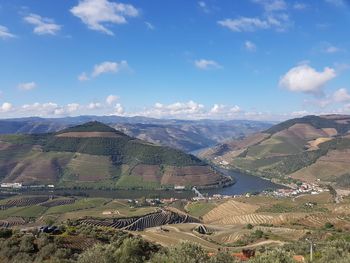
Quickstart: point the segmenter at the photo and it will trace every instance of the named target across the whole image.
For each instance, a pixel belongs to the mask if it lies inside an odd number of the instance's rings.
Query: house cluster
[[[300,185],[293,185],[292,188],[284,189],[278,189],[272,192],[272,195],[278,197],[286,197],[297,196],[303,194],[310,194],[314,195],[319,194],[326,191],[330,191],[327,189],[325,189],[315,184],[304,183]]]
[[[22,187],[22,183],[1,183],[0,187],[3,188],[19,189],[23,188]]]
[[[21,183],[17,183],[18,182],[14,183],[2,183],[0,184],[0,188],[9,189],[20,189],[43,188],[54,188],[55,186],[51,184],[47,185],[24,185]]]

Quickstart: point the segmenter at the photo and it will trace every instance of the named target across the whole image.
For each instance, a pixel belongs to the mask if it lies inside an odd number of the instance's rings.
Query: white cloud
[[[60,31],[62,26],[55,23],[53,19],[41,17],[40,15],[35,14],[31,14],[23,18],[26,22],[35,26],[33,32],[36,34],[41,35],[48,34],[52,35],[56,35],[57,32]]]
[[[109,73],[116,73],[123,69],[127,68],[128,66],[128,65],[127,61],[121,61],[120,63],[116,62],[113,62],[108,61],[104,62],[101,62],[103,63],[94,66],[94,69],[92,73],[92,77],[96,77],[102,74]]]
[[[283,0],[253,0],[253,2],[260,4],[261,4],[266,12],[270,12],[279,11],[287,9],[287,5],[285,1]]]
[[[78,5],[73,7],[70,11],[74,15],[81,19],[90,29],[98,31],[105,33],[109,35],[114,35],[114,33],[106,27],[106,25],[115,24],[123,24],[127,23],[127,17],[137,17],[139,14],[139,12],[133,5],[113,2],[108,0],[80,0]]]
[[[258,29],[266,29],[270,28],[270,24],[266,21],[259,18],[239,17],[241,18],[233,19],[227,19],[219,21],[218,22],[219,25],[226,27],[233,31],[238,32],[250,31],[254,31]]]
[[[120,116],[124,115],[124,109],[121,104],[120,105],[119,103],[115,105],[114,111],[113,115],[117,115]]]
[[[107,73],[117,73],[121,71],[121,70],[128,69],[129,67],[127,61],[124,60],[119,62],[106,61],[95,65],[92,72],[90,76],[85,72],[81,73],[78,77],[79,82],[80,81],[86,81],[91,79],[89,78],[94,78]]]
[[[305,105],[310,106],[310,105],[315,106],[321,108],[325,108],[331,105],[338,104],[350,103],[350,95],[346,88],[342,88],[337,90],[335,92],[323,98],[311,100],[306,100],[304,103]]]
[[[210,111],[210,113],[214,113],[215,114],[221,112],[225,107],[224,105],[220,104],[214,104]]]
[[[26,116],[46,116],[59,115],[61,107],[60,108],[58,104],[51,102],[43,103],[39,103],[37,102],[35,103],[22,105],[20,109],[17,109],[18,114],[26,114]]]
[[[339,7],[341,7],[345,6],[345,1],[343,0],[325,0],[326,3]]]
[[[350,102],[350,95],[346,89],[344,88],[342,88],[334,92],[332,97],[335,102],[343,103],[346,102]]]
[[[8,112],[13,108],[12,104],[8,102],[4,102],[1,106],[0,108],[0,112],[4,113]]]
[[[70,103],[72,104],[67,104],[67,111],[68,113],[72,113],[78,111],[80,107],[80,104],[76,103]]]
[[[309,114],[309,112],[305,110],[301,110],[299,111],[295,111],[291,113],[291,116],[296,117],[300,117],[305,116]]]
[[[146,27],[150,30],[155,30],[155,26],[151,23],[146,21],[145,23]]]
[[[119,97],[115,95],[109,95],[108,97],[107,95],[106,102],[108,105],[111,105],[119,99]]]
[[[285,75],[280,78],[279,85],[282,87],[294,92],[302,92],[309,93],[318,94],[322,93],[322,89],[325,84],[332,79],[336,77],[336,73],[334,69],[327,67],[325,67],[323,71],[319,72],[314,69],[308,65],[299,65],[289,70]]]
[[[87,108],[91,110],[100,109],[103,107],[101,103],[97,102],[92,102],[88,104]]]
[[[296,10],[303,10],[307,8],[307,5],[305,3],[297,2],[298,3],[294,3],[293,8]]]
[[[201,115],[204,111],[204,105],[197,103],[193,101],[188,101],[190,102],[178,102],[171,104],[165,105],[167,104],[157,103],[152,107],[148,109],[146,109],[141,112],[133,114],[134,115],[146,116],[150,117],[163,118],[175,118],[184,117],[186,118]]]
[[[199,69],[203,70],[214,69],[222,68],[222,66],[220,64],[213,60],[201,59],[200,60],[196,60],[194,61],[194,65]]]
[[[18,89],[25,91],[27,91],[35,89],[37,86],[38,85],[34,82],[29,82],[25,83],[21,83],[17,85]]]
[[[152,106],[141,111],[127,112],[120,103],[109,105],[106,103],[94,102],[84,105],[73,103],[62,105],[53,102],[26,104],[21,106],[15,107],[11,103],[7,102],[0,104],[0,116],[7,118],[12,117],[26,117],[30,116],[51,117],[75,116],[84,115],[102,115],[133,116],[141,116],[157,118],[195,119],[239,119],[262,120],[285,120],[297,116],[301,116],[309,114],[318,114],[316,113],[303,110],[287,113],[278,114],[270,112],[250,111],[244,111],[238,105],[231,106],[220,104],[215,104],[211,107],[207,108],[202,104],[192,101],[185,102],[178,102],[169,104],[157,103]],[[349,105],[345,104],[339,112],[343,114],[346,109],[350,110]],[[323,115],[326,112],[322,111]]]
[[[245,41],[244,45],[246,50],[252,52],[256,51],[256,49],[257,49],[255,44],[253,42],[249,41]]]
[[[155,103],[152,107],[146,108],[139,112],[127,113],[123,112],[124,116],[141,116],[157,118],[165,118],[188,119],[229,119],[238,118],[242,112],[239,106],[230,106],[219,104],[215,104],[210,108],[205,107],[204,105],[191,100],[187,102],[179,102],[168,104],[159,103]]]
[[[210,13],[210,10],[206,2],[204,1],[199,1],[198,4],[199,8],[205,13]]]
[[[206,8],[207,5],[206,4],[204,1],[199,1],[198,3],[199,7],[204,8]]]
[[[11,103],[6,102],[1,105],[0,103],[0,116],[8,118],[11,117],[25,117],[34,116],[47,117],[68,116],[89,115],[93,114],[100,115],[124,115],[124,110],[123,106],[119,103],[110,105],[108,103],[92,102],[85,105],[82,105],[78,103],[70,103],[65,105],[61,105],[57,103],[53,102],[49,102],[41,103],[37,102],[30,104],[26,104],[19,106],[12,106]]]
[[[341,49],[335,46],[329,46],[325,48],[324,51],[326,53],[331,53],[329,54],[340,52],[341,50]]]
[[[81,73],[78,77],[78,80],[81,81],[86,81],[90,79],[86,73],[87,72],[85,72]]]
[[[224,119],[236,117],[241,111],[240,107],[236,105],[232,107],[221,104],[214,104],[212,108],[209,110],[208,115],[208,116],[213,117],[217,117],[224,118]]]
[[[252,32],[258,30],[274,29],[278,31],[284,31],[291,25],[288,14],[280,13],[278,14],[269,14],[265,18],[251,17],[241,17],[234,19],[227,19],[218,21],[218,24],[231,30],[235,32]]]
[[[10,33],[9,29],[7,27],[0,25],[0,39],[5,39],[17,37],[14,34]]]
[[[77,103],[70,103],[66,105],[60,105],[56,103],[52,102],[41,103],[37,102],[36,103],[30,104],[26,104],[16,109],[17,114],[20,116],[40,116],[44,117],[55,116],[69,116],[76,113],[80,110],[84,108],[84,107]]]

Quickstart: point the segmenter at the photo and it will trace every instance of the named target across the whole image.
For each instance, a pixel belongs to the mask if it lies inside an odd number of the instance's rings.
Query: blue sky
[[[139,115],[163,118],[259,119],[274,120],[309,114],[338,113],[350,113],[350,3],[346,0],[289,1],[285,0],[209,0],[203,1],[181,0],[120,1],[108,0],[15,0],[7,1],[0,1],[0,118],[28,116],[59,117],[86,114],[108,115],[112,114],[128,116]]]

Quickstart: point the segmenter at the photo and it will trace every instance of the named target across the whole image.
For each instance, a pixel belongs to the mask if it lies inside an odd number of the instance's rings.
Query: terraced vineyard
[[[6,228],[20,225],[23,225],[27,222],[21,217],[10,217],[4,220],[0,220],[0,227],[2,227]]]
[[[307,232],[307,230],[303,229],[297,229],[282,227],[268,227],[258,226],[254,228],[265,232],[270,232],[275,235],[280,236],[281,238],[294,240],[298,240],[304,236]]]
[[[96,226],[108,227],[132,231],[141,231],[147,228],[149,228],[169,224],[174,224],[187,223],[198,222],[198,220],[188,215],[180,214],[167,210],[160,209],[162,210],[139,217],[122,218],[114,219],[84,219],[80,220],[80,223],[85,225]]]
[[[322,227],[326,224],[324,223],[329,223],[333,224],[337,226],[342,225],[348,225],[346,226],[350,227],[350,222],[346,220],[345,221],[343,217],[333,215],[317,214],[312,214],[307,216],[302,220],[300,220],[297,222],[307,227],[318,228]]]
[[[50,198],[47,196],[37,196],[33,197],[26,197],[13,199],[9,200],[5,203],[0,206],[1,211],[2,210],[7,209],[13,207],[21,207],[30,206],[42,203],[47,201]]]
[[[76,201],[75,200],[74,198],[66,198],[64,199],[60,199],[47,201],[43,203],[40,204],[40,205],[48,208],[52,207],[65,205],[72,204]]]
[[[236,216],[239,217],[243,215],[250,214],[254,213],[259,207],[255,205],[247,204],[241,202],[233,201],[235,200],[230,200],[213,209],[203,217],[204,222],[206,223],[210,223],[219,221],[224,218]]]
[[[208,188],[216,188],[231,184],[235,181],[219,172],[210,165],[193,155],[174,149],[154,144],[131,137],[104,124],[97,122],[91,122],[69,128],[56,133],[23,135],[0,135],[0,178],[2,182],[9,183],[17,182],[26,185],[44,185],[53,184],[61,188],[87,187],[96,189],[101,188],[127,189],[140,188],[149,189],[172,188],[177,185],[189,187],[194,186]]]

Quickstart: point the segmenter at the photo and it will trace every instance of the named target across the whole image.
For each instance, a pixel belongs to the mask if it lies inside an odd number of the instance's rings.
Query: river
[[[255,176],[250,175],[234,171],[222,169],[218,169],[223,173],[232,177],[236,180],[236,183],[228,187],[203,191],[204,192],[210,195],[216,194],[229,195],[239,195],[249,193],[257,192],[261,192],[265,190],[272,189],[272,190],[280,188],[284,188],[286,187],[271,182],[271,181]]]
[[[150,198],[170,198],[172,197],[180,199],[193,197],[194,193],[191,191],[158,190],[88,190],[75,190],[71,189],[59,190],[29,190],[21,190],[20,193],[24,194],[47,195],[45,194],[56,195],[73,195],[93,197],[118,198],[123,199],[134,199],[143,197]],[[283,186],[275,184],[267,180],[258,177],[245,174],[229,170],[220,169],[220,171],[227,175],[231,176],[235,179],[236,183],[228,187],[208,190],[201,190],[201,192],[209,195],[210,196],[214,194],[231,195],[238,195],[247,193],[260,192],[265,190],[283,188]]]

